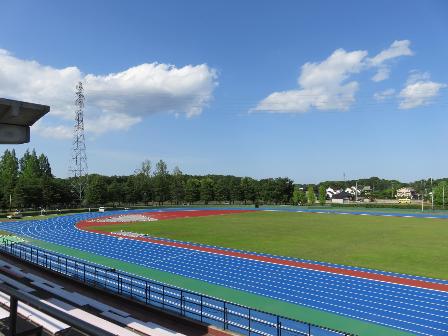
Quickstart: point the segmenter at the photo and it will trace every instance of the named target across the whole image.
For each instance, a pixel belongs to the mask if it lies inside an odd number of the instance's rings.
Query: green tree
[[[256,198],[255,182],[252,178],[246,177],[245,177],[241,179],[240,187],[242,199],[240,200],[243,201],[245,205],[247,201],[250,201],[255,204]]]
[[[437,205],[445,205],[445,207],[448,203],[448,181],[441,181],[434,189],[434,204]]]
[[[294,189],[292,180],[288,178],[276,178],[274,181],[273,197],[273,201],[277,204],[281,203],[285,204],[289,203],[293,193],[293,189]]]
[[[200,196],[202,201],[206,204],[213,200],[214,182],[210,177],[206,177],[201,180],[200,191]]]
[[[126,179],[125,188],[124,186],[125,194],[125,201],[129,204],[135,204],[139,198],[140,196],[140,189],[136,187],[136,179],[135,175],[131,175]]]
[[[14,195],[14,190],[17,182],[19,170],[19,164],[14,150],[10,151],[6,149],[0,160],[0,207],[11,207],[10,200],[12,200],[12,196]]]
[[[107,186],[107,197],[108,201],[113,203],[115,207],[115,203],[119,203],[117,204],[120,205],[124,198],[124,186],[121,184],[115,179]]]
[[[65,208],[69,206],[74,203],[75,203],[74,194],[72,193],[72,189],[69,180],[65,179],[54,178],[51,180],[52,186],[52,191],[51,196],[52,198],[50,204],[55,207],[60,209]]]
[[[271,178],[267,178],[269,179],[262,179],[259,183],[260,196],[265,204],[274,202],[275,198],[275,183],[273,179]]]
[[[325,205],[326,201],[326,190],[325,186],[321,184],[319,187],[319,201],[320,205]]]
[[[42,195],[41,206],[45,207],[46,208],[52,205],[55,199],[54,194],[55,193],[54,188],[53,179],[52,179],[48,177],[44,177],[40,179],[40,187],[42,191]]]
[[[24,184],[22,179],[18,179],[17,183],[15,185],[13,193],[13,206],[16,208],[23,208],[25,205],[25,194],[26,192]]]
[[[55,191],[54,188],[53,177],[50,164],[48,158],[42,153],[38,158],[39,168],[40,184],[42,195],[42,206],[46,208],[52,205],[54,200],[54,195]]]
[[[155,200],[160,204],[162,204],[170,198],[170,188],[168,168],[166,163],[162,160],[159,160],[156,165],[154,173],[154,190]]]
[[[230,201],[230,192],[229,185],[224,177],[218,177],[214,185],[214,190],[215,200],[219,202],[228,201]]]
[[[151,172],[152,166],[151,161],[145,160],[141,165],[141,167],[134,172],[133,187],[133,192],[135,195],[135,201],[142,201],[146,205],[150,201],[154,200],[154,183],[153,183],[156,178],[151,177]]]
[[[201,184],[199,180],[195,178],[189,178],[186,183],[185,192],[185,200],[189,203],[191,204],[196,202],[200,200],[200,190]]]
[[[20,203],[24,207],[37,207],[43,205],[43,201],[42,186],[41,180],[42,176],[39,163],[39,160],[35,151],[35,149],[31,152],[27,149],[19,162],[20,169],[17,183],[20,184],[20,193],[15,194],[20,195],[21,199],[16,203]]]
[[[229,200],[233,205],[234,202],[242,199],[241,193],[240,178],[232,176],[230,178],[230,200]]]
[[[41,172],[39,160],[35,151],[34,149],[30,154],[29,150],[26,150],[23,156],[19,161],[20,165],[20,173],[22,177],[26,179],[33,178],[37,178],[41,176]]]
[[[152,169],[152,164],[150,160],[144,160],[142,163],[140,168],[135,171],[135,175],[141,174],[142,175],[148,177],[146,178],[150,178]]]
[[[291,200],[293,205],[301,205],[305,204],[303,202],[302,204],[304,195],[306,200],[306,197],[303,191],[302,191],[298,185],[297,184],[294,188],[293,194]],[[302,193],[303,195],[302,197]]]
[[[89,175],[89,183],[86,189],[86,201],[89,206],[95,206],[104,205],[107,201],[107,184],[104,176],[93,174],[91,175]]]
[[[171,197],[175,204],[179,204],[184,201],[185,197],[185,186],[184,177],[181,170],[176,166],[173,170],[172,174],[171,183]]]
[[[43,154],[42,154],[38,157],[39,171],[39,175],[44,178],[51,178],[53,177],[51,167],[48,158]]]
[[[303,205],[307,203],[307,198],[306,194],[300,186],[295,186],[292,198],[292,203],[295,205]]]
[[[307,195],[307,201],[308,205],[314,205],[316,201],[316,198],[313,186],[311,185],[308,186]]]

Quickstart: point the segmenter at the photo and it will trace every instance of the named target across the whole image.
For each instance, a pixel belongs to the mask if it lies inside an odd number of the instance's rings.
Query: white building
[[[327,199],[332,199],[335,194],[337,193],[333,188],[329,187],[326,190],[326,195]]]
[[[399,199],[412,199],[417,198],[417,193],[413,188],[407,187],[402,187],[396,191],[396,198]]]
[[[361,191],[354,186],[352,186],[347,188],[346,187],[345,192],[350,194],[354,196],[357,195],[359,196],[361,193]]]

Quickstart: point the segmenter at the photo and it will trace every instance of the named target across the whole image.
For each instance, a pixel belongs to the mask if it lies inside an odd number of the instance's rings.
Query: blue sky
[[[89,171],[111,175],[132,173],[144,159],[168,161],[170,169],[177,165],[187,174],[231,174],[256,178],[286,176],[303,183],[342,178],[344,171],[348,179],[377,176],[408,181],[423,178],[448,176],[448,156],[444,155],[448,142],[448,3],[443,1],[249,1],[97,1],[60,2],[48,1],[2,1],[0,5],[3,20],[0,32],[0,96],[50,104],[53,111],[33,129],[31,144],[13,147],[21,154],[28,147],[47,153],[57,176],[66,177],[68,169],[71,143],[70,136],[74,83],[79,79],[85,81],[87,102],[86,119]]]

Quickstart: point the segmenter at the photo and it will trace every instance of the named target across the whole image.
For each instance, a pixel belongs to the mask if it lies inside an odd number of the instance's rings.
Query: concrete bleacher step
[[[70,292],[63,289],[59,285],[58,287],[50,286],[48,283],[39,281],[39,282],[35,281],[31,284],[36,287],[65,299],[66,300],[72,302],[76,302],[77,296],[76,298],[75,293]]]
[[[28,293],[32,292],[35,290],[23,284],[0,273],[0,282],[3,282],[17,289],[18,290]]]
[[[127,317],[131,315],[130,314],[121,310],[117,309],[93,299],[87,297],[77,293],[73,293],[73,297],[74,297],[76,301],[71,301],[76,303],[81,306],[88,305],[94,308],[103,312],[108,311],[110,311],[114,313],[123,317]]]
[[[9,295],[6,294],[2,292],[0,292],[0,303],[1,305],[9,307],[9,302],[10,298]]]
[[[6,310],[0,307],[0,320],[2,320],[8,317],[9,317],[9,312]]]
[[[54,287],[42,282],[33,282],[33,285],[37,287],[53,294],[65,300],[75,304],[79,306],[84,306],[88,305],[92,307],[101,311],[111,311],[121,316],[125,317],[130,316],[130,314],[102,303],[96,300],[87,297],[78,293],[70,292],[61,288],[60,286]]]
[[[123,317],[115,314],[111,312],[107,311],[100,314],[110,319],[118,322],[125,325],[130,328],[142,333],[146,335],[155,336],[183,336],[184,334],[179,333],[169,329],[163,327],[152,322],[144,322],[131,317]]]
[[[127,329],[106,320],[84,311],[71,305],[54,298],[47,300],[40,300],[43,302],[55,308],[65,312],[73,316],[104,330],[105,330],[118,336],[140,336],[140,335]]]
[[[25,278],[31,281],[32,284],[37,284],[35,283],[42,284],[55,288],[62,288],[62,286],[60,286],[52,282],[40,277],[30,273],[25,273]]]
[[[55,334],[66,330],[70,328],[70,326],[24,303],[19,301],[17,309],[18,314],[24,318],[42,327],[50,333]],[[0,303],[4,306],[9,307],[10,303],[10,296],[0,291]],[[9,311],[7,315],[9,317]]]
[[[17,277],[18,278],[24,278],[29,280],[32,282],[47,284],[48,285],[55,288],[62,288],[62,287],[48,280],[33,274],[24,272],[24,271],[16,266],[9,263],[3,260],[0,260],[0,270],[4,270],[4,271]]]
[[[53,334],[63,331],[68,330],[70,326],[52,317],[43,313],[38,310],[27,305],[23,303],[19,302],[18,307],[18,313],[24,316],[27,314],[29,314],[27,318],[34,323],[41,326],[46,330]]]
[[[0,269],[9,274],[11,274],[17,277],[18,278],[23,278],[25,275],[25,273],[19,268],[3,260],[0,260]]]

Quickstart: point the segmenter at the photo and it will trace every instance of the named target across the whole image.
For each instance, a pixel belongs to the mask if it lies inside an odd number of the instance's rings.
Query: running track
[[[420,335],[448,335],[448,281],[430,279],[308,261],[290,258],[280,258],[267,255],[171,241],[154,239],[137,240],[129,239],[118,240],[117,237],[80,230],[74,227],[78,221],[105,215],[93,213],[59,217],[38,221],[28,221],[12,223],[1,223],[0,228],[25,236],[66,246],[168,272],[284,301],[398,329]],[[153,210],[149,212],[169,215],[173,210]],[[128,211],[113,213],[118,215],[133,213]],[[400,216],[409,216],[405,214],[392,214]]]

